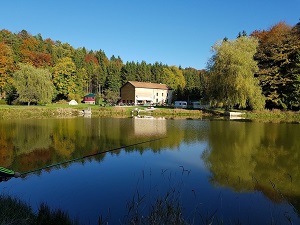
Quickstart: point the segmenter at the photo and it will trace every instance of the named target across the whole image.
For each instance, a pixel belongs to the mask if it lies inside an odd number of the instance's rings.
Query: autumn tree
[[[222,41],[215,44],[212,48],[214,53],[210,60],[208,67],[210,72],[208,93],[209,91],[209,97],[213,104],[221,104],[224,106],[229,108],[234,107],[245,108],[249,107],[252,109],[263,109],[265,104],[261,89],[257,79],[253,76],[258,70],[257,64],[253,58],[258,44],[255,38],[243,36],[231,41]]]
[[[8,80],[10,77],[10,72],[12,71],[13,65],[13,54],[11,48],[6,44],[2,42],[0,42],[0,100],[4,90],[4,86],[7,84]]]
[[[71,58],[67,57],[58,60],[58,62],[53,69],[53,82],[55,86],[56,90],[56,98],[58,99],[62,99],[69,100],[74,99],[78,101],[80,100],[83,93],[82,81],[76,72],[76,67],[74,63]],[[84,71],[81,72],[84,73]]]
[[[22,41],[18,36],[7,30],[1,30],[0,33],[0,42],[2,42],[4,43],[11,48],[12,52],[13,60],[15,63],[19,63],[20,61],[21,55],[20,51],[20,47],[22,43]]]
[[[34,65],[36,67],[43,67],[50,66],[52,63],[52,55],[48,53],[46,53],[46,47],[48,46],[43,40],[41,35],[40,34],[35,37],[32,36],[25,31],[23,30],[21,34],[18,35],[22,38],[22,44],[20,47],[22,62]]]
[[[300,38],[299,28],[297,30],[297,25],[293,28],[285,23],[281,22],[272,27],[268,30],[258,31],[253,31],[252,36],[257,38],[260,41],[255,56],[255,60],[258,62],[259,70],[256,75],[260,81],[260,85],[262,86],[263,93],[266,97],[266,105],[268,108],[291,109],[300,109],[299,81],[300,83],[299,70]]]
[[[21,102],[25,102],[29,105],[32,103],[38,103],[40,104],[51,103],[53,97],[54,89],[53,85],[51,81],[51,74],[48,70],[34,67],[30,65],[20,64],[19,67],[20,69],[16,71],[13,75],[14,83],[14,87],[15,85],[18,95],[18,100]]]
[[[93,51],[90,51],[89,53],[85,55],[84,60],[84,68],[86,69],[88,77],[88,88],[86,92],[93,93],[97,93],[99,89],[100,77],[99,63]]]

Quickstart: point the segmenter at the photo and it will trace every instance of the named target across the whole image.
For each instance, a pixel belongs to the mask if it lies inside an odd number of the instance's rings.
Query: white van
[[[187,108],[187,102],[185,101],[175,101],[174,106],[174,108]]]

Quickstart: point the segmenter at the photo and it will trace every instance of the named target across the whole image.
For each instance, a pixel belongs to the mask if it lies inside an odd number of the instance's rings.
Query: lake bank
[[[116,106],[102,107],[95,105],[80,104],[76,106],[72,106],[65,104],[53,104],[45,106],[16,106],[0,105],[0,119],[13,119],[40,118],[50,118],[71,117],[82,116],[84,115],[83,111],[91,107],[92,115],[94,117],[127,117],[139,115],[140,116],[148,116],[172,118],[229,118],[223,109],[211,109],[207,110],[189,109],[177,109],[170,107],[155,107],[153,109],[141,106],[138,107],[134,106]],[[300,123],[300,115],[299,111],[295,112],[291,111],[271,110],[264,110],[260,111],[239,111],[244,115],[240,116],[245,119],[263,122],[293,122]],[[241,117],[231,118],[234,119],[238,119]]]
[[[188,110],[184,109],[164,108],[155,108],[154,110],[150,110],[146,107],[127,106],[123,107],[117,106],[104,107],[100,107],[95,105],[89,105],[81,104],[77,106],[71,106],[64,104],[51,104],[53,105],[41,106],[14,106],[0,105],[0,119],[8,119],[43,118],[69,117],[84,116],[84,110],[91,109],[92,115],[94,117],[110,116],[111,117],[129,117],[135,115],[145,116],[145,115],[169,117],[184,117],[201,118],[205,115],[208,116],[208,113],[204,113],[200,110]]]

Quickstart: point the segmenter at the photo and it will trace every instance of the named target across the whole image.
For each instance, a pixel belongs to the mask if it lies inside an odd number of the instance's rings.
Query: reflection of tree
[[[44,167],[45,165],[49,165],[52,163],[53,153],[51,150],[47,150],[43,149],[43,150],[36,149],[35,151],[29,153],[23,154],[15,159],[15,163],[19,166],[18,169],[18,170],[23,172],[38,168]]]
[[[189,143],[201,139],[205,139],[207,127],[208,123],[200,120],[195,121],[183,120],[163,120],[163,124],[161,119],[152,121],[153,126],[164,130],[165,135],[160,132],[145,132],[136,136],[133,129],[137,127],[132,118],[76,118],[74,119],[54,119],[34,120],[12,121],[8,122],[1,121],[0,130],[7,131],[0,137],[0,145],[7,151],[1,151],[1,155],[7,159],[5,166],[21,172],[31,170],[62,162],[87,155],[104,152],[108,150],[141,142],[145,143],[125,148],[127,152],[138,151],[142,154],[145,151],[151,150],[157,152],[166,148],[173,149],[177,149],[182,141]],[[100,161],[105,158],[106,154],[100,154],[92,158]],[[140,123],[138,130],[147,129],[144,123]],[[121,149],[112,152],[112,154],[119,154]],[[146,141],[156,140],[151,143]]]
[[[13,147],[14,147],[10,141],[8,140],[10,136],[8,132],[10,132],[5,130],[5,127],[1,126],[0,127],[0,166],[5,167],[9,167],[11,164],[13,160]]]
[[[18,121],[20,122],[14,124],[14,132],[16,135],[13,139],[13,143],[15,147],[17,150],[16,154],[21,155],[19,154],[29,153],[36,150],[37,149],[48,149],[51,144],[50,135],[52,131],[52,124],[41,119],[38,123],[34,120],[27,120],[25,121]]]
[[[300,196],[300,185],[299,187],[300,175],[299,165],[300,159],[300,143],[299,136],[300,127],[295,124],[279,124],[259,123],[223,122],[211,122],[209,133],[209,148],[204,152],[203,157],[207,166],[212,173],[212,182],[219,185],[232,187],[236,191],[260,190],[271,199],[278,200],[277,194],[292,198]]]

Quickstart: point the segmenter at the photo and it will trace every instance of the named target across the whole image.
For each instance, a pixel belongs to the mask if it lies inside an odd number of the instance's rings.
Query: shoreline
[[[104,106],[80,104],[75,106],[71,106],[67,104],[50,104],[52,105],[40,106],[22,106],[0,105],[0,120],[17,119],[26,119],[35,118],[39,119],[48,118],[67,118],[83,116],[82,111],[90,107],[92,112],[91,117],[130,117],[138,115],[142,117],[145,116],[151,116],[156,117],[196,119],[196,118],[205,119],[240,119],[242,118],[229,118],[223,109],[211,109],[207,110],[191,109],[181,109],[169,107],[156,107],[150,111],[144,110],[148,107],[140,106],[112,106],[104,107]],[[283,122],[296,123],[300,123],[300,112],[275,110],[264,110],[260,111],[237,111],[243,113],[242,119],[244,119],[251,121],[264,122],[274,122],[278,123]],[[135,113],[135,109],[139,109],[139,114]]]

